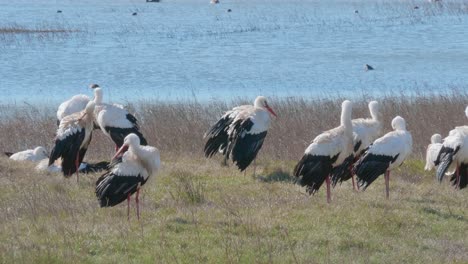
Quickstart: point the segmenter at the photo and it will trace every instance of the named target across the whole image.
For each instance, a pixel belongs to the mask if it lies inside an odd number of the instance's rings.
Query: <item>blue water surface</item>
[[[91,83],[97,83],[104,88],[107,100],[118,102],[145,100],[228,100],[234,97],[250,98],[259,95],[283,97],[290,96],[307,97],[377,95],[391,93],[418,93],[426,91],[442,93],[456,89],[466,90],[468,79],[468,6],[462,1],[443,1],[435,3],[426,1],[314,0],[293,1],[279,0],[223,0],[217,5],[211,5],[208,0],[163,0],[159,3],[147,3],[143,0],[58,1],[30,0],[7,1],[0,0],[0,27],[20,27],[28,29],[65,29],[73,31],[69,33],[0,33],[0,103],[6,104],[33,103],[55,104],[79,93],[93,94],[87,87]],[[365,64],[373,65],[375,71],[364,71]]]

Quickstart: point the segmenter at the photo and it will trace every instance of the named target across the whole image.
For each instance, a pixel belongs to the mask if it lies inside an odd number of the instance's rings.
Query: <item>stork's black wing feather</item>
[[[249,133],[252,128],[254,124],[250,118],[243,120],[239,119],[232,124],[232,132],[229,136],[228,145],[228,154],[232,155],[232,161],[236,164],[240,171],[244,171],[250,164],[255,158],[262,146],[265,138],[267,134],[267,131],[255,134]]]
[[[352,167],[354,163],[355,159],[354,155],[352,154],[345,159],[342,164],[339,165],[332,169],[331,176],[332,184],[334,188],[338,182],[343,182],[348,180],[353,177],[352,176]]]
[[[399,155],[394,156],[379,155],[370,153],[366,153],[359,161],[357,161],[353,169],[356,176],[357,176],[359,185],[364,190],[379,176],[386,172],[391,163],[395,162]]]
[[[307,190],[309,194],[314,194],[318,191],[328,175],[332,172],[332,165],[336,160],[340,154],[335,155],[334,157],[326,156],[318,156],[309,154],[305,154],[295,167],[293,172],[294,176],[298,177],[298,183],[302,186],[306,186]]]
[[[454,149],[449,147],[443,146],[442,147],[438,154],[437,158],[434,165],[438,166],[436,173],[436,176],[439,182],[441,182],[446,172],[452,163],[454,155],[459,151],[460,147],[459,145],[458,147]]]
[[[230,114],[225,114],[222,118],[215,123],[205,134],[205,137],[208,138],[204,148],[204,152],[206,157],[211,157],[216,154],[219,150],[223,150],[223,153],[226,154],[227,147],[228,143],[228,134],[227,132],[233,120],[229,115]]]
[[[60,139],[59,137],[56,137],[55,144],[51,152],[49,159],[49,166],[54,163],[55,160],[62,158],[62,171],[65,177],[71,176],[77,169],[77,164],[79,165],[83,159],[86,149],[80,150],[80,147],[85,137],[85,129],[80,129],[68,135],[64,138]],[[79,154],[79,160],[77,158]]]
[[[10,152],[4,152],[4,153],[7,157],[11,157],[14,153]]]

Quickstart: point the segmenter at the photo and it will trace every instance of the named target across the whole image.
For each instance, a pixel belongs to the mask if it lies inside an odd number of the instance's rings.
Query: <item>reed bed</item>
[[[166,157],[203,157],[204,133],[225,111],[236,105],[252,103],[246,100],[235,100],[228,102],[212,102],[202,103],[191,101],[174,103],[160,102],[140,102],[126,105],[135,114],[144,134],[151,145],[157,146]],[[274,119],[259,157],[260,160],[297,160],[315,136],[324,131],[339,125],[341,98],[316,99],[294,98],[271,98],[270,103],[278,114],[278,118]],[[459,91],[445,95],[423,95],[415,97],[401,96],[386,96],[379,98],[384,120],[384,132],[391,131],[390,122],[397,115],[404,117],[413,136],[413,158],[422,159],[432,134],[437,133],[445,135],[454,127],[468,123],[463,112],[468,103],[468,94]],[[15,151],[40,145],[51,148],[56,127],[55,106],[45,106],[41,107],[26,105],[22,106],[0,106],[0,149],[7,151]],[[108,159],[113,153],[112,142],[103,136],[100,131],[95,131],[88,158],[95,159]],[[353,118],[369,117],[367,105],[371,98],[354,99]]]

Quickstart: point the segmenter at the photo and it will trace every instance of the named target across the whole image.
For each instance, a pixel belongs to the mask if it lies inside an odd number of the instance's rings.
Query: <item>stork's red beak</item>
[[[266,108],[273,116],[277,117],[276,113],[267,105]]]
[[[112,160],[113,160],[119,156],[120,155],[124,153],[128,150],[128,145],[126,145],[124,144],[116,153],[112,158]]]

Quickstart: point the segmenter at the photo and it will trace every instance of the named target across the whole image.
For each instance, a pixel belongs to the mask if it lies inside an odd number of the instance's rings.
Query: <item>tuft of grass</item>
[[[173,171],[170,175],[171,178],[175,179],[175,187],[173,192],[170,192],[171,196],[176,203],[181,203],[189,205],[197,205],[201,204],[205,202],[205,190],[203,182],[190,172],[181,170]]]

